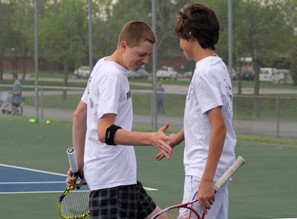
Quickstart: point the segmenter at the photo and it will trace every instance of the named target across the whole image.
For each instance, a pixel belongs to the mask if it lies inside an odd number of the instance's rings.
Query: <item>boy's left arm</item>
[[[214,186],[213,182],[218,163],[223,149],[227,130],[225,125],[221,107],[217,107],[207,112],[208,117],[211,127],[211,134],[210,138],[209,147],[208,157],[203,175],[201,181],[198,191],[198,197],[203,208],[205,213],[210,208],[214,200],[215,192]]]

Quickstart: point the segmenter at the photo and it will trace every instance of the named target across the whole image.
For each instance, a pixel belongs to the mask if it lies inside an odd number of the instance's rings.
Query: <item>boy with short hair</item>
[[[132,21],[125,24],[120,32],[118,41],[117,48],[112,55],[101,59],[97,62],[89,78],[88,84],[73,117],[73,146],[76,151],[79,171],[86,181],[91,190],[90,199],[90,208],[91,218],[114,219],[128,218],[132,219],[145,218],[149,218],[160,210],[146,192],[140,182],[137,181],[136,170],[136,161],[134,149],[131,145],[153,146],[159,149],[168,159],[171,152],[171,148],[167,142],[172,139],[164,134],[169,124],[165,124],[161,129],[156,132],[132,132],[133,115],[132,108],[132,102],[127,70],[137,71],[145,64],[147,64],[157,39],[150,26],[143,22],[137,21]],[[71,176],[71,171],[68,171],[66,182],[67,185],[75,184],[77,178]]]

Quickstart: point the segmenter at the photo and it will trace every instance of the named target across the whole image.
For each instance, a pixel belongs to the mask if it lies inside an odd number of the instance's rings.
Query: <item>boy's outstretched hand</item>
[[[158,131],[154,133],[152,141],[152,145],[160,151],[160,155],[161,154],[168,159],[170,159],[170,154],[172,153],[172,149],[170,145],[167,143],[171,141],[171,137],[170,136],[166,136],[165,131],[169,128],[169,124],[167,123],[165,123]]]
[[[176,136],[176,134],[172,133],[174,134],[170,134],[169,137],[170,137],[170,141],[168,143],[171,148],[174,148],[172,147],[177,146],[173,144],[174,140]],[[156,154],[155,157],[156,160],[161,160],[166,156],[161,152],[160,152]]]

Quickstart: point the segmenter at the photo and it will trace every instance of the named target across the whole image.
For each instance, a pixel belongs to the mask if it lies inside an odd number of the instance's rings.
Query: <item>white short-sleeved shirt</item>
[[[116,114],[115,125],[119,126],[126,130],[131,131],[133,120],[132,104],[130,88],[127,76],[127,70],[123,67],[114,62],[107,61],[102,57],[96,64],[91,74],[86,88],[81,100],[87,104],[87,130],[85,143],[84,162],[84,174],[87,182],[91,190],[115,187],[122,185],[127,185],[136,184],[136,160],[133,146],[128,146],[118,145],[114,146],[108,145],[99,141],[97,132],[98,120],[105,114],[111,113]]]
[[[185,143],[184,158],[185,174],[198,177],[202,177],[208,156],[211,128],[206,112],[221,105],[224,121],[227,128],[227,133],[222,154],[216,170],[215,181],[221,176],[234,161],[235,154],[234,153],[236,142],[236,138],[232,123],[233,115],[232,97],[233,97],[231,81],[225,64],[223,62],[219,56],[210,56],[196,63],[196,67],[188,90],[184,115],[184,123]]]

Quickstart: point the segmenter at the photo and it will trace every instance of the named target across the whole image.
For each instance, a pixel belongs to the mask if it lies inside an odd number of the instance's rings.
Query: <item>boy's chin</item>
[[[139,67],[131,67],[133,68],[129,68],[128,70],[132,71],[136,71],[135,72],[139,70],[141,68]]]

